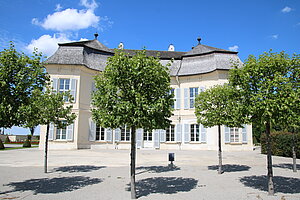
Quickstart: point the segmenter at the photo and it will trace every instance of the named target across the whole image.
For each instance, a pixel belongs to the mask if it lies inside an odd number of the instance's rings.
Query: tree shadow
[[[75,177],[71,177],[49,178],[33,179],[22,181],[24,182],[12,182],[8,184],[7,184],[3,186],[7,186],[14,187],[14,189],[9,191],[4,192],[0,192],[0,194],[4,194],[13,192],[17,192],[32,191],[36,194],[43,193],[43,194],[56,193],[71,191],[73,191],[89,185],[97,184],[102,182],[103,180],[102,179],[86,177],[82,176],[73,176]]]
[[[230,164],[224,164],[226,165],[222,165],[222,171],[225,172],[234,172],[245,171],[249,171],[250,168],[252,168],[246,165],[242,165]],[[219,166],[220,165],[211,165],[213,166],[208,166],[208,170],[218,170]]]
[[[144,167],[146,166],[140,166],[142,167],[137,167],[136,170],[144,170],[135,174],[138,174],[136,175],[141,174],[146,172],[155,173],[160,173],[172,171],[177,171],[181,169],[180,167],[174,166],[150,166]]]
[[[296,178],[286,177],[278,176],[274,176],[273,179],[274,184],[274,188],[275,192],[288,193],[300,193],[300,179]],[[267,176],[263,175],[261,176],[246,176],[241,178],[240,180],[245,186],[257,189],[263,191],[268,191],[268,185]]]
[[[273,167],[281,168],[288,169],[293,169],[293,164],[286,163],[283,163],[279,164],[274,164]],[[300,164],[296,164],[296,169],[300,170]]]
[[[84,172],[89,172],[97,170],[104,168],[107,168],[104,166],[100,166],[84,165],[77,165],[75,166],[68,166],[55,168],[54,167],[53,172],[67,172],[71,173]]]
[[[172,194],[180,192],[186,192],[190,191],[196,187],[198,182],[197,180],[192,178],[172,177],[152,177],[154,178],[149,178],[140,180],[136,182],[136,191],[137,197],[147,196],[152,193],[168,194]],[[131,191],[130,183],[126,185],[129,186],[125,189],[128,191]]]

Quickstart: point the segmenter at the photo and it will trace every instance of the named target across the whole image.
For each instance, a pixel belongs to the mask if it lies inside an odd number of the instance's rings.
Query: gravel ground
[[[218,160],[216,151],[137,150],[137,168],[136,172],[137,192],[139,199],[168,200],[187,199],[194,200],[217,200],[221,199],[238,200],[269,200],[273,199],[282,200],[300,199],[300,162],[298,158],[298,172],[294,173],[291,169],[292,159],[273,156],[274,168],[275,196],[268,196],[266,180],[266,156],[260,154],[258,150],[251,152],[223,152],[224,173],[220,175],[216,172]],[[129,150],[70,150],[66,151],[58,150],[49,152],[49,166],[47,174],[43,173],[43,151],[33,148],[4,151],[0,151],[0,199],[11,199],[42,200],[47,199],[80,200],[84,199],[89,200],[116,200],[130,199],[129,176]],[[171,169],[167,160],[169,151],[175,153],[175,166]]]

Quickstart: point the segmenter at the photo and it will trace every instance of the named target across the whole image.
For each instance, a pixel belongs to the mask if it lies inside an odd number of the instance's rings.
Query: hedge
[[[272,132],[271,135],[271,145],[272,155],[287,157],[292,157],[292,156],[293,134],[289,132],[285,132],[279,131],[281,132]],[[295,133],[295,139],[296,143],[295,147],[296,153],[297,158],[300,158],[300,133]],[[266,142],[266,135],[264,132],[261,136],[261,152],[262,154],[266,154],[267,153]]]

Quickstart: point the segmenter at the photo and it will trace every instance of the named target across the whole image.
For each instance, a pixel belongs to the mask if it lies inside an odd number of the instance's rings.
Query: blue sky
[[[93,33],[99,32],[98,40],[110,48],[115,48],[122,41],[127,49],[140,49],[144,47],[153,50],[167,50],[170,43],[175,44],[175,51],[188,51],[197,44],[196,39],[199,35],[202,39],[201,43],[209,46],[238,51],[240,57],[243,61],[251,54],[258,55],[270,49],[277,51],[285,51],[290,54],[295,53],[300,53],[300,0],[253,0],[249,1],[241,0],[188,0],[184,1],[174,0],[153,0],[149,1],[133,0],[60,0],[0,0],[0,49],[7,47],[10,41],[14,41],[18,50],[29,54],[35,46],[46,55],[50,56],[56,50],[58,42],[75,41],[94,38]],[[24,130],[14,129],[9,133],[20,133]]]

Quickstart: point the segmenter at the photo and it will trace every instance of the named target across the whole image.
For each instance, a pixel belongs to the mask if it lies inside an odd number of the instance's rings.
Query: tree
[[[41,62],[42,55],[36,51],[33,52],[33,56],[29,57],[23,53],[18,53],[14,46],[12,42],[9,48],[4,50],[0,52],[0,127],[9,128],[20,125],[24,122],[23,120],[26,113],[20,112],[20,106],[29,104],[30,99],[33,91],[37,89],[42,90],[49,78],[46,72],[45,68]]]
[[[46,125],[45,145],[44,168],[44,172],[47,173],[48,148],[48,144],[49,130],[50,124],[52,123],[58,128],[63,128],[73,123],[73,122],[76,117],[75,113],[71,113],[72,109],[72,105],[65,106],[64,101],[66,97],[70,99],[70,104],[72,101],[72,96],[68,93],[59,93],[53,92],[48,86],[45,91],[35,90],[33,97],[35,98],[32,102],[37,109],[39,113],[39,117],[36,121],[32,121],[42,125]]]
[[[131,57],[120,51],[116,51],[114,56],[109,58],[104,72],[101,73],[95,77],[96,86],[97,90],[94,92],[92,104],[96,107],[92,111],[93,118],[100,126],[107,128],[118,128],[124,125],[131,127],[131,198],[136,199],[135,179],[136,139],[136,129],[139,128],[150,130],[167,127],[170,123],[169,117],[172,115],[172,106],[173,102],[170,85],[170,77],[168,68],[160,63],[158,58],[151,57],[147,57],[145,50],[136,52],[136,55]]]
[[[295,116],[295,112],[299,112],[298,107],[295,111],[295,104],[297,101],[299,106],[299,81],[300,74],[299,70],[300,62],[299,55],[294,55],[291,57],[283,52],[277,53],[271,51],[263,54],[257,58],[252,55],[250,55],[242,67],[234,64],[234,69],[230,70],[229,83],[236,88],[241,95],[247,100],[245,106],[247,109],[248,116],[252,116],[252,121],[255,120],[266,128],[267,146],[268,191],[269,195],[274,195],[273,173],[272,166],[271,143],[270,133],[271,127],[277,124],[284,124],[294,119],[294,123],[300,119],[296,118],[291,119],[291,117]]]
[[[198,123],[202,124],[203,126],[208,127],[218,126],[218,150],[219,164],[218,173],[221,174],[222,172],[222,159],[221,136],[221,126],[225,125],[229,127],[242,127],[245,121],[240,120],[243,113],[243,109],[242,99],[239,95],[235,89],[226,84],[224,85],[217,85],[205,91],[200,93],[196,98],[195,105],[195,114],[197,118]]]

